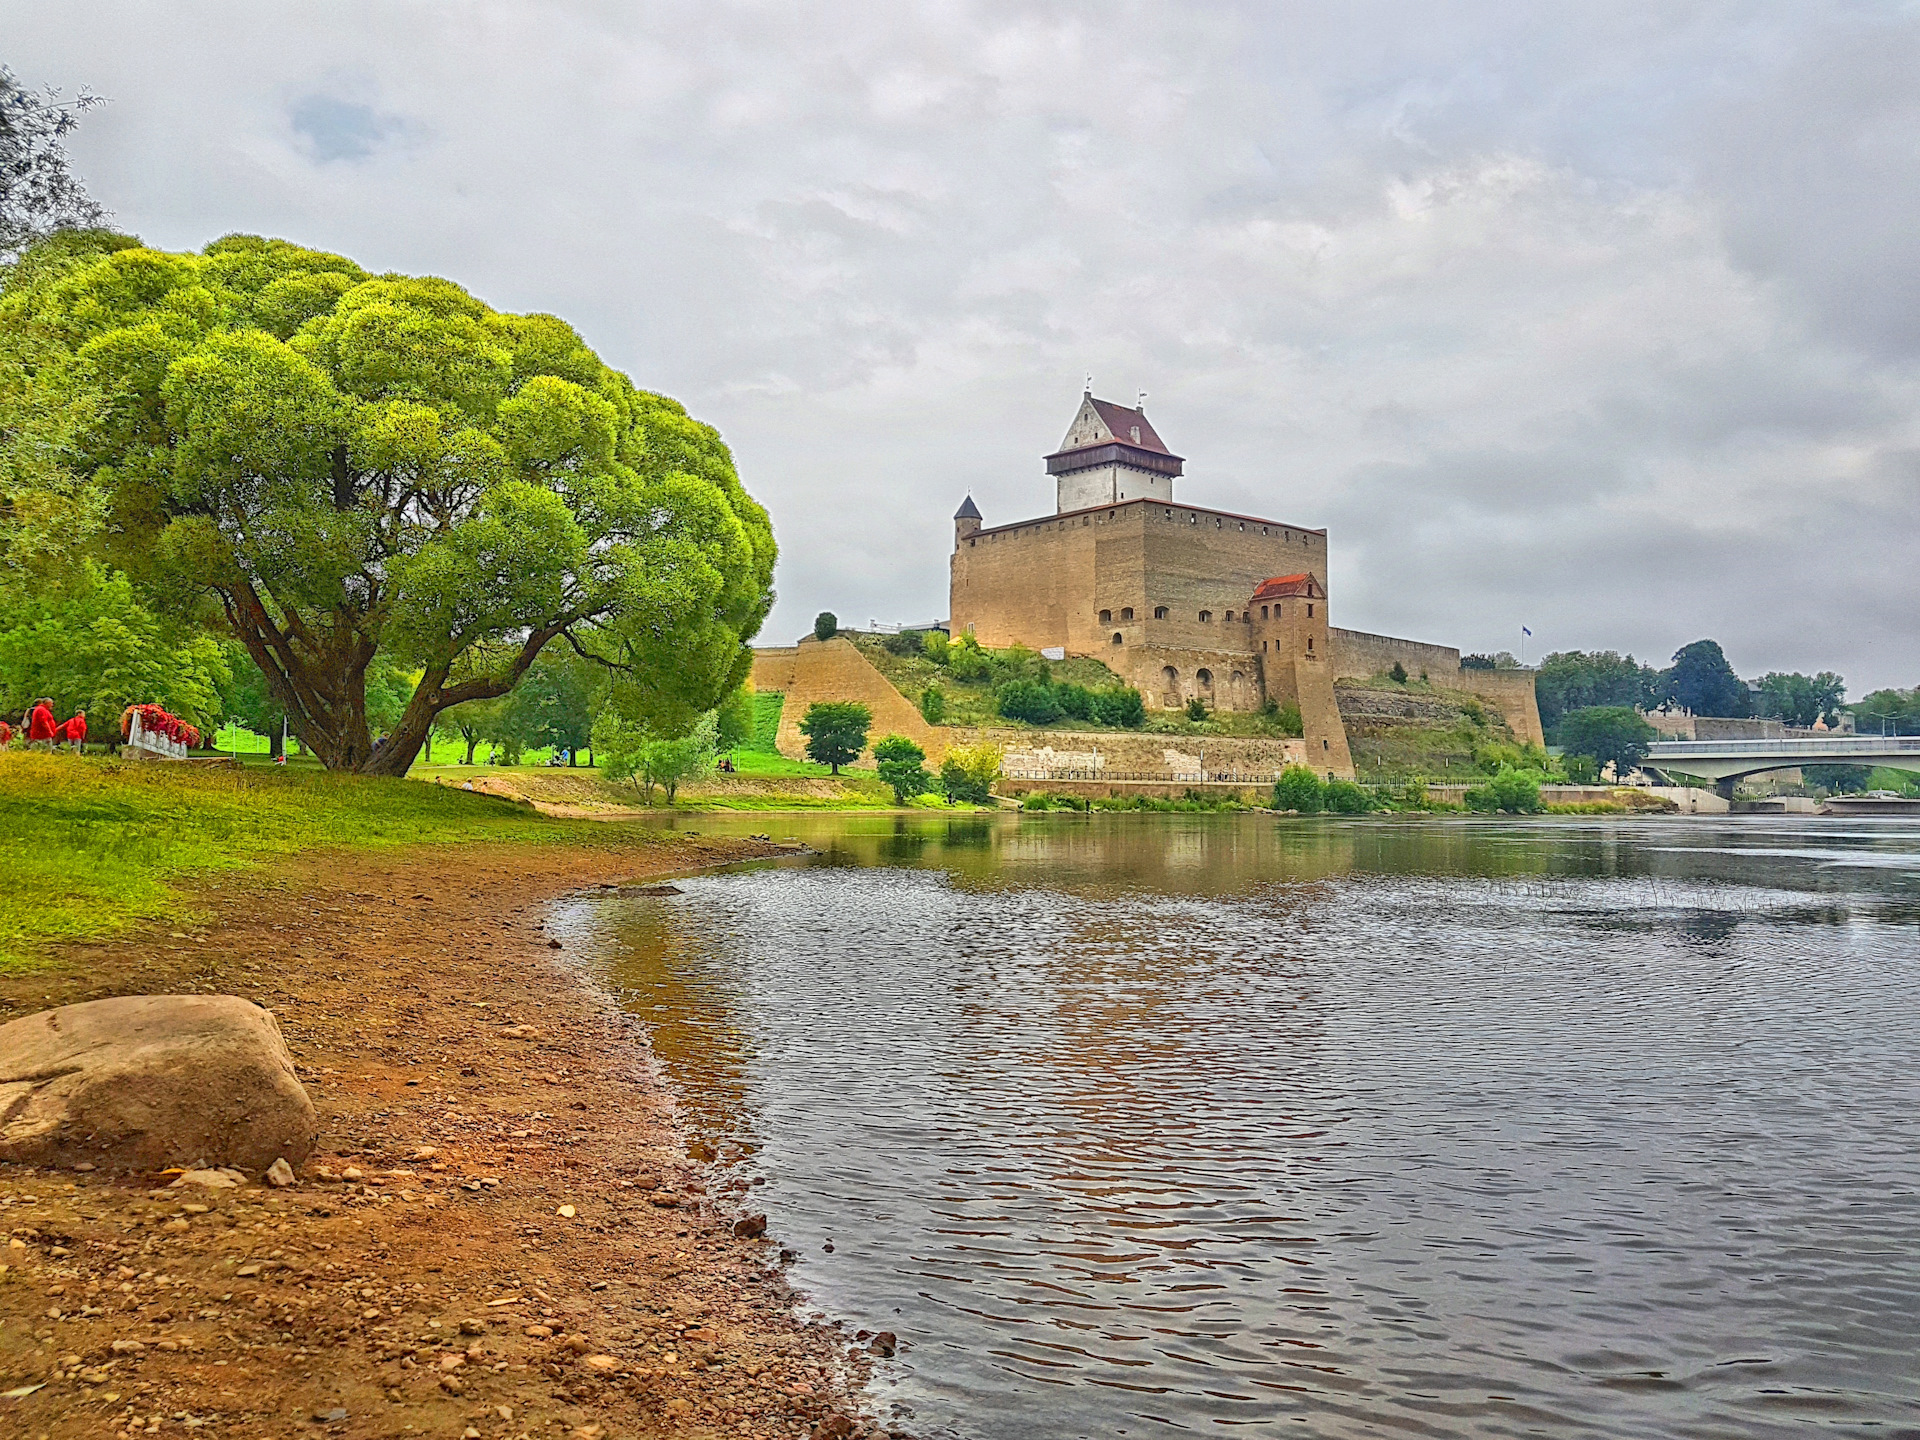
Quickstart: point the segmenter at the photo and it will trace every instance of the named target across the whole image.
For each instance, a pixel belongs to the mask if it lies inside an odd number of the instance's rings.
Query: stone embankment
[[[272,1011],[319,1123],[315,1152],[276,1186],[231,1169],[111,1174],[105,1167],[0,1166],[0,1433],[54,1439],[206,1432],[218,1435],[428,1435],[482,1439],[880,1435],[850,1410],[872,1343],[796,1322],[775,1236],[759,1235],[746,1194],[716,1194],[674,1127],[671,1104],[647,1070],[643,1035],[545,925],[545,899],[745,856],[755,846],[703,839],[634,849],[443,847],[427,853],[291,861],[276,881],[235,873],[192,897],[205,920],[132,943],[70,947],[52,969],[0,981],[0,1008],[15,1015],[122,994],[234,995]]]

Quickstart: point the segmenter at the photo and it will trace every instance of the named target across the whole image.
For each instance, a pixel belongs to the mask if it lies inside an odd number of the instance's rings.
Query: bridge
[[[1825,738],[1794,737],[1771,739],[1664,741],[1650,743],[1643,767],[1669,778],[1673,772],[1713,780],[1718,793],[1731,800],[1736,780],[1752,774],[1811,765],[1881,766],[1920,772],[1920,736],[1899,737],[1854,735]]]

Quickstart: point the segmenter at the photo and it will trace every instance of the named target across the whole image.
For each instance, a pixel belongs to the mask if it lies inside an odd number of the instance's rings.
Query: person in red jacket
[[[10,746],[13,736],[12,726],[2,717],[0,717],[0,749],[4,749]]]
[[[42,698],[34,705],[27,718],[27,739],[30,745],[44,742],[51,746],[56,740],[56,727],[50,701]]]
[[[65,738],[77,755],[82,752],[88,728],[84,711],[77,711],[62,727]]]

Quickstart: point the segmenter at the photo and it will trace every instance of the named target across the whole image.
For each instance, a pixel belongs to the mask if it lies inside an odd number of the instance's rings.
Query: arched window
[[[1111,638],[1111,644],[1116,645],[1120,645],[1124,643],[1122,634],[1118,632],[1114,632]]]
[[[1167,618],[1169,613],[1167,606],[1159,606],[1154,608],[1153,617],[1157,620],[1163,620]]]
[[[1307,649],[1308,653],[1312,653],[1314,648],[1314,641],[1312,636],[1308,636],[1307,641]]]
[[[1164,689],[1171,694],[1177,692],[1179,684],[1178,672],[1174,666],[1168,665],[1162,670]]]
[[[1123,622],[1133,621],[1134,617],[1134,612],[1132,607],[1123,607],[1121,614],[1121,618]]]
[[[1112,611],[1103,609],[1099,613],[1099,622],[1104,625],[1110,624],[1112,617]]]
[[[1213,680],[1210,670],[1203,668],[1196,671],[1195,679],[1202,689],[1211,689]]]
[[[1199,623],[1209,623],[1212,618],[1211,612],[1207,610],[1201,610],[1198,614]]]
[[[1234,619],[1234,612],[1231,610],[1226,610],[1224,617],[1224,621],[1228,623],[1232,622]]]

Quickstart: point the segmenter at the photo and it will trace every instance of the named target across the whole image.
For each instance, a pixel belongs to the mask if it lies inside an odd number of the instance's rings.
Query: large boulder
[[[291,1057],[273,1015],[248,1001],[235,996],[161,995],[120,997],[54,1008],[0,1026],[0,1159],[49,1166],[89,1162],[103,1169],[158,1170],[176,1166],[231,1166],[257,1177],[282,1156],[297,1166],[311,1153],[317,1134],[315,1110],[294,1072]]]

